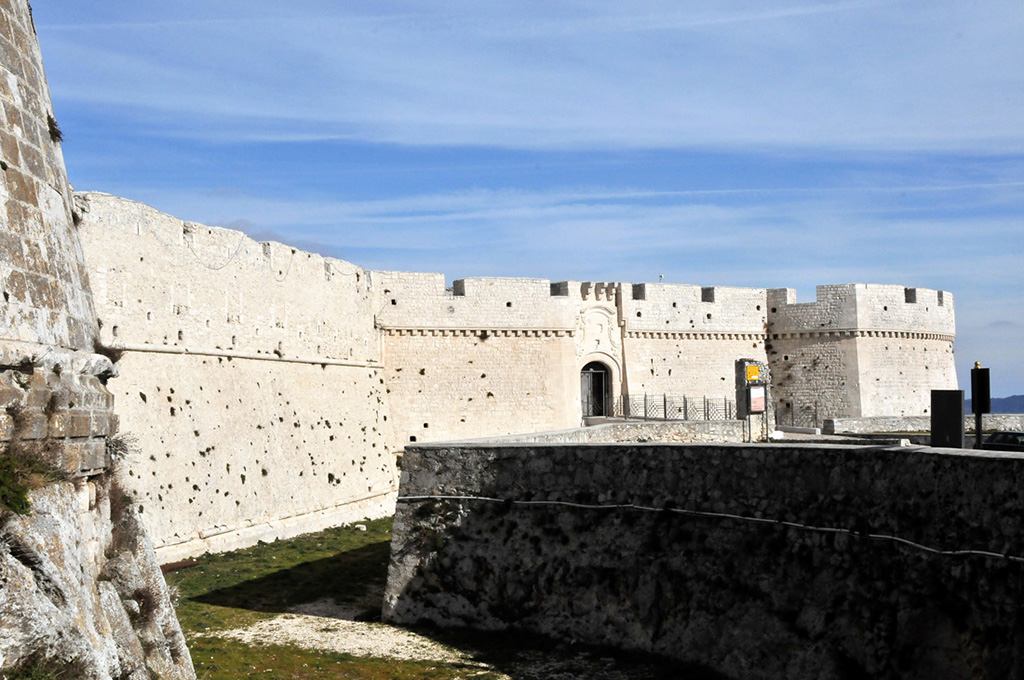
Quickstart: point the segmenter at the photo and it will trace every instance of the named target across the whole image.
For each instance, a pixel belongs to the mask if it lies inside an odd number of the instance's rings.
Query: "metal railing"
[[[736,401],[726,398],[694,397],[644,394],[642,395],[624,395],[613,399],[607,416],[620,418],[646,420],[729,420],[736,419]]]
[[[776,415],[776,420],[779,425],[787,425],[799,427],[820,428],[823,420],[832,416],[820,413],[818,401],[801,401],[796,399],[785,401],[780,401],[777,406]]]

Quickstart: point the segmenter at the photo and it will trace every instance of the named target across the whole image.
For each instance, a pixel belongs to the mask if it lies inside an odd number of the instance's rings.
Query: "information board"
[[[764,413],[766,409],[766,391],[764,386],[751,386],[749,389],[749,413],[753,414],[758,413]]]

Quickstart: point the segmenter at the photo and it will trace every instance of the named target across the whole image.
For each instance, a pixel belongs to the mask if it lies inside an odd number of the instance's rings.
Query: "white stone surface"
[[[609,400],[624,394],[720,402],[736,399],[736,360],[754,360],[771,367],[773,400],[780,423],[808,426],[814,418],[926,414],[931,389],[956,387],[952,356],[953,298],[946,292],[854,283],[819,287],[815,303],[796,303],[793,290],[510,278],[466,278],[446,286],[444,274],[365,270],[275,243],[258,243],[239,232],[185,222],[131,201],[93,193],[82,195],[83,235],[105,342],[127,349],[114,389],[125,430],[137,434],[143,455],[131,468],[162,558],[235,546],[389,511],[394,491],[393,455],[408,444],[567,429],[582,424],[580,370],[593,361],[606,367]]]

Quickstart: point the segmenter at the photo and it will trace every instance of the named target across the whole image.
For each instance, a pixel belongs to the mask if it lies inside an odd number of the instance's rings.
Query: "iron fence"
[[[818,401],[801,401],[797,399],[786,401],[780,401],[777,406],[776,417],[778,425],[787,425],[799,427],[820,428],[824,418],[833,417],[826,413],[820,413]]]
[[[645,394],[641,395],[624,395],[613,399],[608,416],[628,419],[651,420],[729,420],[736,419],[736,404],[734,400],[723,398],[695,397]]]

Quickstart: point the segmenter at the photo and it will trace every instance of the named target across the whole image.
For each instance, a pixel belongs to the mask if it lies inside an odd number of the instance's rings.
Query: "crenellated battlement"
[[[241,232],[185,222],[142,205],[103,194],[86,194],[78,201],[84,216],[82,227],[105,343],[128,350],[117,388],[126,428],[140,433],[157,455],[150,475],[141,474],[141,494],[159,510],[151,521],[164,554],[179,557],[194,549],[243,544],[246,538],[264,538],[275,531],[273,503],[302,518],[295,527],[310,528],[368,502],[379,510],[393,492],[393,468],[385,459],[406,444],[562,429],[580,425],[585,402],[600,411],[625,394],[735,400],[735,361],[749,358],[769,365],[773,381],[773,409],[786,424],[814,417],[923,414],[929,389],[956,387],[952,358],[953,300],[949,293],[891,285],[849,284],[819,286],[815,302],[797,303],[793,289],[466,276],[447,285],[444,273],[372,271],[272,242],[259,243]],[[188,507],[186,517],[170,509]]]
[[[351,263],[310,253],[277,242],[258,242],[239,231],[183,221],[136,202],[96,192],[79,194],[77,203],[85,218],[83,228],[88,243],[123,250],[125,255],[96,266],[91,273],[95,296],[103,308],[101,339],[107,346],[222,356],[253,356],[311,361],[343,361],[373,363],[379,361],[379,344],[373,340],[371,316],[376,301],[367,272]],[[338,318],[349,318],[350,323],[337,323]]]
[[[763,334],[767,321],[765,306],[765,288],[703,287],[698,285],[660,284],[632,284],[632,296],[623,302],[623,320],[628,332],[719,333]]]
[[[374,270],[371,274],[380,302],[376,323],[380,328],[427,329],[480,329],[484,330],[571,329],[578,304],[582,297],[577,286],[553,284],[547,279],[481,277],[455,280],[450,288],[446,288],[444,275]]]
[[[955,333],[953,296],[946,291],[879,284],[841,284],[817,286],[815,302],[797,303],[795,290],[789,288],[769,289],[767,295],[769,310],[769,332],[774,333],[837,331],[908,332],[949,336],[950,340]]]

